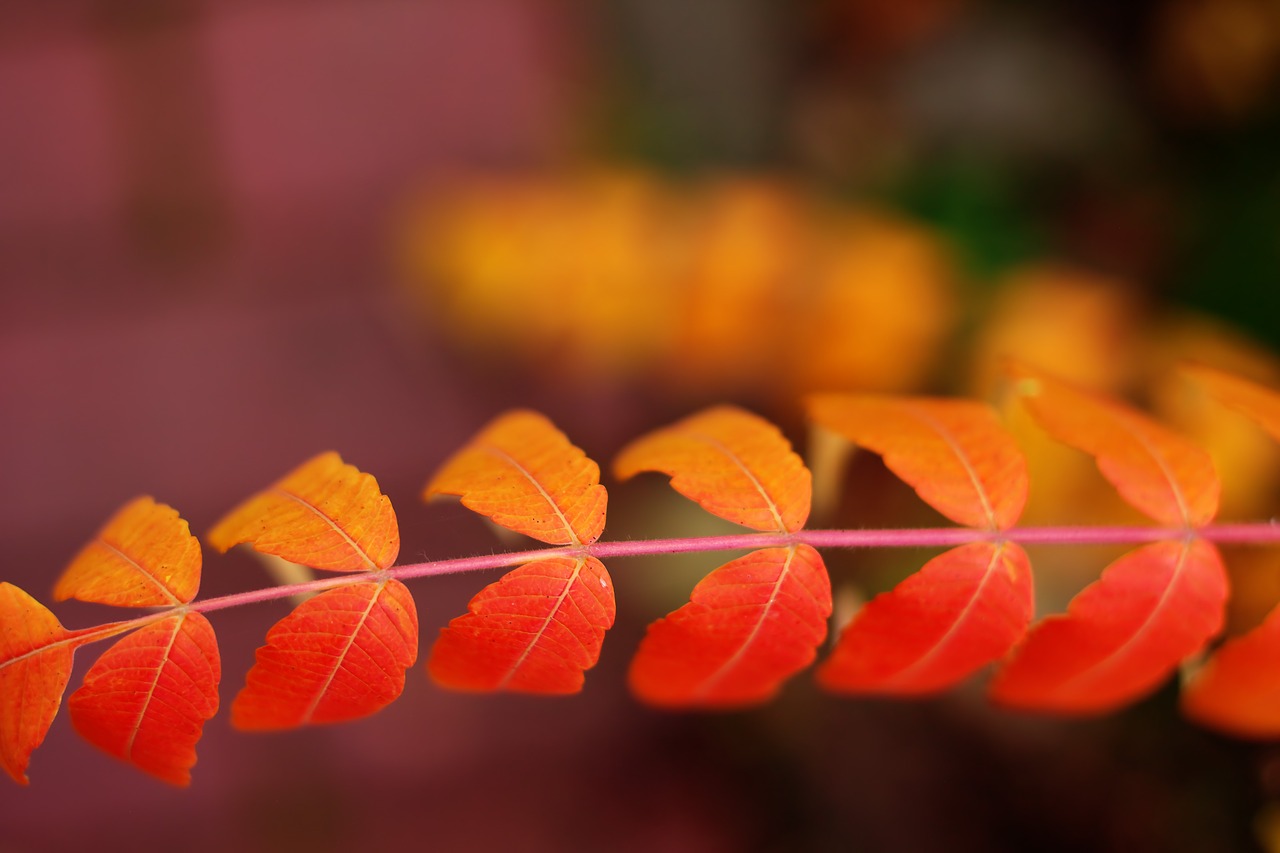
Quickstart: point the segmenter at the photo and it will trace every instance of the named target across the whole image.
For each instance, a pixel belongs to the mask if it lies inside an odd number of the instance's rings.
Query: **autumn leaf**
[[[1238,411],[1261,427],[1276,441],[1280,441],[1280,394],[1266,387],[1229,373],[1198,365],[1182,367],[1183,372],[1208,391],[1210,396]]]
[[[832,604],[829,580],[821,556],[807,545],[763,549],[736,559],[713,571],[694,588],[689,603],[651,625],[630,667],[629,680],[634,694],[650,704],[671,707],[726,708],[760,703],[772,698],[785,680],[814,661],[817,646],[825,639]]]
[[[32,752],[41,744],[56,714],[71,673],[76,635],[65,630],[51,612],[19,588],[7,583],[0,583],[0,763],[13,779],[24,786],[29,782],[25,772]]]
[[[124,637],[103,654],[87,672],[84,684],[68,700],[70,718],[77,731],[95,746],[169,783],[182,787],[190,783],[190,769],[196,762],[195,746],[201,736],[204,722],[213,717],[219,705],[220,660],[212,625],[198,612],[183,612],[146,626]]]
[[[954,686],[985,665],[1003,656],[1025,633],[1034,611],[1031,568],[1025,552],[1015,543],[976,542],[946,551],[887,593],[879,595],[860,610],[841,635],[833,653],[817,671],[818,683],[830,690],[847,693],[877,693],[904,696],[942,691]]]
[[[478,691],[507,690],[535,693],[558,694],[579,692],[584,682],[583,671],[596,665],[606,630],[614,624],[615,606],[612,583],[603,565],[593,557],[555,557],[523,565],[482,590],[470,601],[468,614],[455,618],[442,630],[429,658],[428,671],[436,682],[447,688]]]
[[[820,425],[834,431],[851,442],[880,454],[888,468],[917,491],[921,498],[953,521],[973,527],[1005,529],[1015,524],[1028,496],[1027,463],[1012,438],[1002,426],[994,410],[984,404],[967,401],[843,394],[826,394],[811,396],[806,403],[810,417]]]
[[[1010,364],[1009,371],[1017,380],[1022,402],[1037,422],[1054,438],[1094,456],[1100,471],[1128,503],[1158,521],[1173,526],[1199,527],[1211,521],[1218,511],[1220,484],[1209,453],[1137,411],[1108,398],[1081,390],[1020,365]]]
[[[222,553],[237,544],[248,542],[258,551],[318,569],[334,571],[365,571],[391,567],[399,553],[400,541],[395,513],[388,498],[381,494],[374,478],[343,462],[337,453],[330,452],[314,457],[269,488],[236,507],[208,533],[208,543]]]
[[[1181,698],[1181,707],[1185,715],[1200,724],[1238,737],[1270,739],[1280,736],[1280,670],[1276,667],[1280,656],[1280,607],[1276,607],[1264,622],[1245,634],[1225,642],[1185,684]]]
[[[232,725],[244,730],[286,729],[307,724],[347,721],[372,714],[398,697],[404,688],[404,670],[413,665],[417,655],[418,625],[415,604],[403,583],[393,579],[358,583],[329,590],[302,603],[268,632],[266,645],[259,648],[245,685],[232,704]]]
[[[583,545],[595,541],[603,531],[608,494],[599,482],[599,467],[539,413],[518,410],[504,414],[488,424],[474,440],[444,463],[425,488],[425,500],[440,494],[459,495],[464,505],[503,526],[552,545]]]
[[[1216,547],[1202,539],[1154,542],[1121,556],[1069,603],[1068,613],[1049,617],[1037,623],[990,685],[992,699],[1008,706],[1072,714],[1093,714],[1111,711],[1150,692],[1171,674],[1183,660],[1201,649],[1221,628],[1227,591],[1225,570]]]
[[[177,511],[148,497],[140,497],[130,502],[112,517],[91,542],[82,549],[65,570],[54,590],[54,600],[62,601],[70,598],[118,606],[148,607],[188,603],[195,597],[200,583],[201,555],[199,544]]]
[[[811,475],[777,428],[760,417],[734,407],[720,405],[641,438],[625,447],[615,460],[614,473],[623,481],[642,471],[659,471],[671,477],[671,487],[717,516],[760,531],[794,532],[803,528],[810,509]]]

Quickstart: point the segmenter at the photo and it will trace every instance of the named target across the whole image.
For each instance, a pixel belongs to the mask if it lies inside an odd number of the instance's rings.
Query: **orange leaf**
[[[863,608],[843,632],[834,651],[818,671],[818,682],[827,689],[849,693],[870,692],[894,695],[915,695],[948,689],[1007,652],[1025,633],[1034,609],[1031,569],[1025,552],[1015,543],[977,542],[955,548],[936,557],[888,593],[880,594]]]
[[[118,606],[148,607],[188,603],[195,597],[200,583],[201,555],[199,544],[177,511],[148,497],[140,497],[127,504],[112,517],[96,536],[72,561],[59,580],[54,591],[55,600],[62,601],[70,598]]]
[[[584,681],[583,671],[596,665],[606,630],[613,625],[616,610],[612,585],[604,566],[596,558],[558,557],[526,564],[512,571],[477,594],[469,604],[469,613],[452,620],[435,644],[427,667],[432,677],[443,686],[456,689],[482,691],[503,689],[534,693],[562,694],[579,692]]]
[[[1067,614],[1048,617],[1035,626],[991,684],[991,696],[997,702],[1016,707],[1072,714],[1106,713],[1144,695],[1169,676],[1184,659],[1198,651],[1221,627],[1227,590],[1225,570],[1218,551],[1210,542],[1195,540],[1155,542],[1123,555],[1071,601]]]
[[[824,640],[832,605],[829,580],[820,555],[806,544],[787,548],[762,549],[729,562],[709,574],[693,590],[690,603],[650,625],[630,668],[629,679],[633,692],[644,701],[660,706],[713,708],[751,705],[771,699],[785,680],[812,662],[818,645]]]
[[[1280,737],[1280,670],[1276,664],[1280,657],[1280,607],[1276,607],[1262,624],[1245,634],[1223,644],[1185,686],[1181,699],[1182,712],[1198,723],[1236,736],[1268,739]]]
[[[0,764],[13,779],[24,786],[29,781],[25,773],[31,753],[41,744],[56,714],[72,668],[74,649],[73,634],[65,630],[51,612],[21,589],[8,583],[0,583]]]
[[[1100,470],[1128,503],[1159,522],[1170,525],[1201,526],[1211,521],[1218,511],[1220,484],[1208,452],[1135,410],[1103,396],[1090,393],[1018,365],[1011,365],[1010,372],[1019,382],[1023,402],[1037,422],[1054,438],[1094,456]]]
[[[415,605],[405,585],[392,579],[379,582],[364,582],[329,590],[302,603],[268,632],[266,645],[257,649],[256,660],[232,706],[232,725],[244,730],[285,729],[313,723],[341,722],[373,714],[398,697],[404,688],[404,672],[417,657],[418,627]]]
[[[1280,393],[1232,374],[1198,365],[1182,367],[1182,371],[1208,390],[1211,397],[1235,409],[1260,426],[1276,440],[1280,442]]]
[[[376,479],[343,462],[336,452],[327,452],[311,459],[272,486],[237,506],[208,533],[208,543],[221,552],[246,541],[260,552],[319,569],[335,571],[364,571],[391,567],[399,553],[400,541],[395,513],[388,498],[380,493]]]
[[[202,614],[188,611],[146,626],[118,641],[95,662],[86,675],[83,686],[70,696],[68,704],[71,720],[78,732],[97,747],[173,785],[186,786],[190,781],[190,769],[196,762],[195,746],[202,734],[203,724],[217,712],[220,663],[213,627]]]
[[[802,528],[809,514],[811,494],[811,475],[776,427],[757,416],[734,407],[720,405],[639,438],[624,448],[615,461],[614,472],[621,479],[627,479],[642,471],[659,471],[671,477],[671,487],[717,516],[760,531],[796,532]]]
[[[506,413],[488,424],[474,440],[444,463],[425,488],[424,500],[441,494],[458,495],[465,506],[504,527],[554,545],[583,545],[595,541],[604,529],[607,495],[599,480],[599,467],[539,413],[518,410]]]
[[[1026,460],[989,405],[967,401],[842,394],[825,394],[808,398],[809,416],[819,424],[882,456],[887,467],[916,490],[923,500],[952,520],[968,526],[1005,529],[1015,524],[1026,501],[1028,487]]]

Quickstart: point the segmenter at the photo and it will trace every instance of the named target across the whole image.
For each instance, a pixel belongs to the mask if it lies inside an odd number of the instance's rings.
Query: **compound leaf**
[[[718,708],[752,705],[771,699],[785,680],[812,662],[818,646],[825,638],[832,605],[830,585],[821,556],[806,544],[791,547],[763,549],[736,559],[714,570],[693,589],[690,602],[649,627],[629,670],[631,690],[642,700],[658,706]]]
[[[612,626],[616,614],[612,582],[603,565],[593,557],[555,557],[522,565],[478,593],[470,602],[467,614],[456,618],[443,628],[429,658],[428,670],[434,680],[448,688],[477,691],[508,690],[535,693],[562,694],[579,692],[584,682],[584,671],[596,665],[606,630]]]
[[[1034,609],[1032,576],[1027,554],[1015,543],[977,542],[954,548],[934,558],[891,591],[878,596],[861,609],[841,635],[834,651],[816,673],[821,686],[837,692],[912,695],[941,691],[954,686],[985,665],[1003,656],[1025,633]]]
[[[615,460],[614,473],[621,479],[627,479],[642,471],[659,471],[671,477],[671,487],[719,517],[761,531],[794,532],[802,529],[809,514],[812,488],[810,473],[777,428],[760,417],[734,407],[720,405],[653,432],[626,446]]]
[[[550,544],[567,545],[589,544],[599,538],[605,523],[607,493],[599,481],[599,468],[544,416],[530,411],[516,410],[502,415],[485,427],[470,443],[448,460],[428,483],[424,493],[425,500],[441,494],[458,495],[466,507],[492,519],[494,523]]]

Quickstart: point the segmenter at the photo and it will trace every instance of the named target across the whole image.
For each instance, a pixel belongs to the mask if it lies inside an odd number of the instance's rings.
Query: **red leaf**
[[[1007,652],[1025,633],[1034,610],[1032,577],[1028,558],[1018,544],[979,542],[952,549],[930,560],[921,570],[866,605],[843,632],[833,653],[818,671],[818,682],[827,689],[850,693],[872,692],[893,695],[915,695],[948,689]]]
[[[465,506],[510,529],[551,544],[580,545],[596,541],[605,524],[607,493],[599,481],[599,467],[540,414],[527,411],[512,411],[494,420],[469,444],[449,459],[432,478],[423,494],[426,500],[440,494],[460,495]]]
[[[1154,542],[1122,556],[1073,599],[1066,614],[1048,617],[1037,624],[990,686],[993,700],[1011,706],[1064,713],[1087,714],[1108,712],[1146,694],[1168,677],[1184,659],[1198,651],[1221,627],[1228,583],[1218,549],[1204,540]]]
[[[989,405],[968,401],[841,394],[810,396],[807,406],[811,419],[853,443],[881,454],[887,467],[916,490],[920,497],[951,520],[968,526],[1005,529],[1015,524],[1026,501],[1028,486],[1026,460]]]
[[[64,572],[54,590],[55,600],[62,601],[70,598],[118,606],[163,606],[190,602],[198,591],[201,569],[201,554],[199,544],[177,511],[148,497],[140,497],[126,505],[112,517],[92,541],[82,549]]]
[[[1100,470],[1129,504],[1156,520],[1167,525],[1198,527],[1210,522],[1218,511],[1220,483],[1208,452],[1137,411],[1115,401],[1079,389],[1016,364],[1008,369],[1018,379],[1023,401],[1035,420],[1054,438],[1094,456]]]
[[[330,452],[314,457],[270,487],[234,508],[208,533],[208,543],[222,553],[239,543],[250,542],[255,550],[318,569],[334,571],[366,571],[391,567],[399,553],[400,541],[396,517],[388,498],[380,493],[376,479],[343,462],[337,453]]]
[[[1182,712],[1198,723],[1236,736],[1267,739],[1280,737],[1280,648],[1280,607],[1276,607],[1262,624],[1245,634],[1224,643],[1186,685],[1181,698]]]
[[[630,668],[629,679],[634,693],[644,701],[660,706],[713,708],[750,705],[771,699],[785,680],[812,662],[818,645],[825,639],[831,608],[830,584],[820,555],[806,544],[785,548],[762,549],[729,562],[709,574],[693,590],[690,603],[650,625]]]
[[[189,785],[191,768],[196,762],[195,746],[202,734],[203,724],[217,712],[220,660],[212,626],[200,612],[186,612],[146,626],[118,641],[95,662],[86,675],[84,685],[68,698],[70,718],[78,732],[97,747],[173,785]]]
[[[625,447],[614,462],[615,476],[625,480],[642,471],[660,471],[671,477],[671,487],[721,518],[762,531],[794,532],[802,529],[810,511],[811,475],[776,427],[754,415],[731,406],[715,407],[647,435]]]
[[[418,627],[415,605],[404,584],[394,579],[359,583],[330,590],[303,602],[269,631],[266,645],[258,649],[255,663],[232,707],[232,725],[245,730],[285,729],[307,724],[347,721],[372,714],[397,698],[404,689],[404,670],[413,665],[417,655]]]
[[[51,612],[19,588],[7,583],[0,583],[0,764],[13,779],[24,786],[30,782],[25,774],[31,753],[41,744],[56,714],[71,673],[75,643],[73,634],[65,630]]]
[[[1201,366],[1182,367],[1183,372],[1205,387],[1213,398],[1235,409],[1260,426],[1275,440],[1280,441],[1280,393],[1232,374]]]
[[[597,663],[605,632],[616,618],[612,583],[602,563],[591,557],[558,557],[522,565],[481,591],[470,601],[468,613],[452,620],[435,644],[427,667],[432,677],[445,688],[480,691],[509,690],[535,693],[561,694],[578,692],[584,683],[583,672]]]

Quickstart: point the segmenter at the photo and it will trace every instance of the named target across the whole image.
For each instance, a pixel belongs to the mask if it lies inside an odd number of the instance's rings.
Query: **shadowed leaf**
[[[221,553],[240,543],[250,542],[256,550],[307,566],[332,571],[364,571],[391,567],[399,553],[400,541],[396,517],[388,498],[380,493],[376,479],[343,462],[337,453],[330,452],[314,457],[269,488],[236,507],[209,532],[206,540]]]
[[[948,689],[1006,653],[1025,633],[1033,614],[1032,576],[1027,555],[1018,545],[977,542],[946,551],[892,589],[869,602],[843,631],[835,649],[816,674],[822,687],[838,692],[901,695],[924,694]]]
[[[1222,625],[1227,589],[1226,573],[1216,547],[1199,539],[1184,542],[1166,541],[1146,545],[1119,558],[1070,602],[1067,614],[1051,616],[1037,624],[991,683],[992,699],[1008,706],[1070,714],[1096,714],[1111,711],[1152,691],[1176,669],[1181,661],[1200,650]]]
[[[604,529],[607,499],[605,488],[599,483],[599,467],[539,413],[518,410],[502,415],[487,425],[473,441],[444,463],[425,488],[425,500],[441,494],[458,495],[466,507],[492,519],[495,523],[549,544],[578,545],[595,541]]]
[[[189,611],[146,626],[119,640],[99,658],[86,674],[84,684],[68,698],[71,722],[82,736],[108,753],[174,785],[185,786],[190,782],[190,769],[196,762],[195,746],[201,736],[204,722],[213,717],[219,705],[220,660],[212,626],[202,614]]]
[[[65,630],[51,612],[19,588],[7,583],[0,583],[0,764],[13,779],[25,786],[29,781],[25,773],[31,753],[41,744],[56,714],[71,673],[75,644],[72,633]]]
[[[644,701],[658,706],[718,708],[757,704],[772,698],[785,680],[812,662],[818,645],[825,639],[832,606],[830,584],[820,554],[804,544],[788,548],[762,549],[729,562],[712,572],[695,587],[689,603],[651,625],[630,667],[629,680],[633,692]]]
[[[177,511],[148,497],[140,497],[127,504],[110,519],[93,540],[80,551],[61,576],[54,590],[55,600],[62,601],[70,598],[118,606],[162,606],[190,602],[198,591],[201,569],[201,554],[198,541],[190,534],[187,522],[179,517]]]
[[[1163,524],[1200,527],[1211,521],[1218,511],[1220,484],[1208,452],[1139,412],[1106,397],[1087,392],[1019,365],[1011,365],[1008,370],[1018,381],[1022,402],[1041,426],[1056,439],[1095,457],[1100,471],[1128,503]]]
[[[313,723],[337,722],[361,718],[383,708],[403,692],[405,671],[417,657],[418,622],[414,603],[406,587],[394,579],[381,582],[370,581],[332,589],[302,603],[268,632],[266,645],[258,649],[255,662],[232,706],[232,725],[244,730],[286,729]]]
[[[579,692],[583,684],[583,671],[596,665],[606,630],[614,623],[615,607],[612,583],[603,565],[592,557],[560,557],[525,564],[479,592],[470,602],[468,613],[452,620],[435,643],[427,667],[433,679],[447,688],[478,691],[507,690],[535,693],[559,694]]]
[[[888,468],[912,487],[931,506],[954,521],[968,526],[1005,529],[1015,524],[1026,501],[1028,487],[1026,461],[990,406],[970,401],[854,395],[826,394],[809,397],[807,409],[813,421],[842,435],[851,442],[880,454]]]
[[[642,437],[624,448],[614,462],[615,476],[625,480],[642,471],[659,471],[671,477],[671,487],[717,516],[760,531],[794,532],[802,528],[809,514],[811,495],[811,475],[778,429],[764,419],[732,406],[715,407]]]

